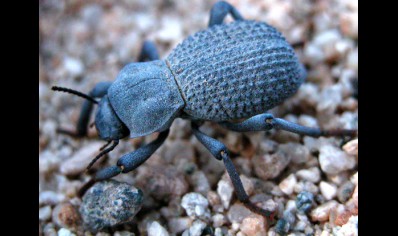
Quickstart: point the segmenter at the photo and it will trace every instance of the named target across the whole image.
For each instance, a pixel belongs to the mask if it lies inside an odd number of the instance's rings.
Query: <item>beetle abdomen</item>
[[[304,80],[305,73],[292,48],[277,30],[265,23],[245,20],[214,26],[191,36],[178,45],[168,57],[167,62],[175,77],[186,103],[184,110],[188,115],[198,119],[218,121],[231,120],[250,117],[257,114],[263,113],[277,105],[295,92]]]

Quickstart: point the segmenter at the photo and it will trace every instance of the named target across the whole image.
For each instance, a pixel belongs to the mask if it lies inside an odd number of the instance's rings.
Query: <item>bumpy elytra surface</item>
[[[214,26],[199,32],[189,37],[176,47],[166,60],[176,79],[186,103],[184,111],[193,118],[216,121],[230,120],[244,118],[265,112],[277,105],[293,94],[304,80],[305,74],[292,48],[277,30],[265,23],[245,20]]]
[[[113,180],[98,182],[84,195],[82,204],[80,210],[85,226],[88,229],[95,232],[104,228],[118,225],[132,220],[136,214],[141,208],[143,201],[143,194],[141,190],[125,183],[121,183]]]

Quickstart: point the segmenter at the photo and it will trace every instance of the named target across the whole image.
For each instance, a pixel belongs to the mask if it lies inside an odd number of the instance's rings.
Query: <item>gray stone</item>
[[[88,165],[96,156],[99,152],[99,149],[103,146],[104,142],[93,142],[89,144],[84,146],[79,150],[69,159],[63,162],[60,167],[60,172],[65,175],[72,175],[70,176],[77,175],[83,173]],[[98,164],[101,162],[99,161],[94,164],[94,167],[98,167]]]
[[[319,156],[319,160],[321,168],[325,173],[334,175],[346,170],[352,169],[355,165],[355,159],[347,154],[345,152],[338,148],[332,145],[324,145],[319,148],[320,153]]]
[[[257,155],[252,158],[253,167],[256,174],[259,177],[263,180],[266,180],[274,178],[280,175],[281,172],[286,168],[290,161],[291,157],[287,153],[283,152],[279,149],[277,152],[273,154]]]
[[[337,196],[338,200],[342,203],[344,203],[349,200],[353,193],[355,188],[355,183],[354,185],[351,181],[347,181],[339,187],[337,191]]]
[[[182,236],[201,236],[204,229],[205,229],[206,225],[206,223],[200,220],[195,220],[190,228],[183,233]]]
[[[170,231],[170,233],[175,234],[180,233],[189,228],[192,224],[192,219],[189,217],[182,217],[178,218],[173,218],[168,221],[168,227]]]
[[[280,150],[284,152],[291,157],[291,162],[297,164],[301,164],[307,162],[310,158],[311,157],[309,149],[306,146],[296,143],[289,142],[289,143],[279,145]]]
[[[312,167],[312,168],[300,170],[296,172],[297,177],[304,180],[309,181],[313,183],[316,183],[320,181],[320,171],[318,167]]]
[[[87,191],[83,198],[82,204],[80,210],[85,226],[90,230],[97,231],[106,227],[112,227],[132,220],[136,214],[141,208],[143,201],[143,194],[141,190],[134,187],[126,183],[122,183],[112,180],[97,183]]]
[[[253,213],[242,204],[240,203],[234,203],[230,208],[227,214],[227,216],[230,222],[233,223],[241,223],[243,219]]]
[[[303,191],[299,193],[296,198],[296,206],[298,211],[304,213],[308,212],[311,208],[314,200],[314,196],[312,193],[305,191]]]

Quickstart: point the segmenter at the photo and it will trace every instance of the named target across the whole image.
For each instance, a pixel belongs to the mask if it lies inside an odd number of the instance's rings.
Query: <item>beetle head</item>
[[[117,140],[121,139],[129,135],[129,130],[122,122],[118,117],[111,106],[106,94],[101,100],[99,104],[95,118],[95,126],[101,139],[108,141]]]

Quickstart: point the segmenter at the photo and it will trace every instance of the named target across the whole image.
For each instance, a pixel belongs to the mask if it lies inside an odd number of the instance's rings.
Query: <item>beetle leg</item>
[[[83,196],[87,189],[92,186],[96,182],[109,179],[121,173],[126,173],[131,171],[137,168],[143,163],[163,144],[169,133],[169,128],[159,134],[159,136],[153,141],[146,145],[139,148],[133,152],[126,154],[119,158],[116,165],[108,167],[98,171],[93,179],[92,179],[82,187],[79,191],[79,197]]]
[[[92,102],[88,100],[85,100],[81,109],[80,115],[76,126],[76,131],[72,131],[59,128],[56,132],[67,134],[74,137],[83,137],[87,135],[87,130],[89,121],[93,106]],[[106,95],[108,89],[112,83],[113,82],[99,82],[101,83],[97,83],[95,87],[90,91],[89,96],[96,98],[100,98]]]
[[[242,132],[260,131],[264,131],[269,130],[274,128],[296,133],[301,135],[305,135],[314,137],[327,136],[325,137],[334,136],[346,136],[353,137],[357,135],[357,130],[340,129],[332,130],[323,130],[318,128],[314,128],[302,126],[292,122],[290,122],[280,118],[274,118],[272,114],[266,113],[264,114],[256,115],[240,123],[220,122],[220,125],[233,131]]]
[[[244,20],[244,19],[241,15],[238,10],[228,3],[224,1],[220,1],[215,3],[211,9],[210,14],[209,27],[219,24],[222,24],[224,19],[229,12],[235,20]]]
[[[228,154],[228,150],[224,144],[217,140],[208,136],[200,131],[198,125],[192,121],[192,126],[193,132],[196,137],[212,154],[216,159],[223,161],[234,188],[236,194],[238,199],[248,208],[255,213],[260,214],[266,217],[271,218],[271,221],[273,221],[273,216],[275,212],[268,211],[257,206],[249,200],[249,197],[245,191],[238,173],[233,163]]]
[[[140,54],[138,58],[138,61],[141,62],[157,60],[159,59],[159,56],[156,46],[153,42],[149,41],[144,41]]]

